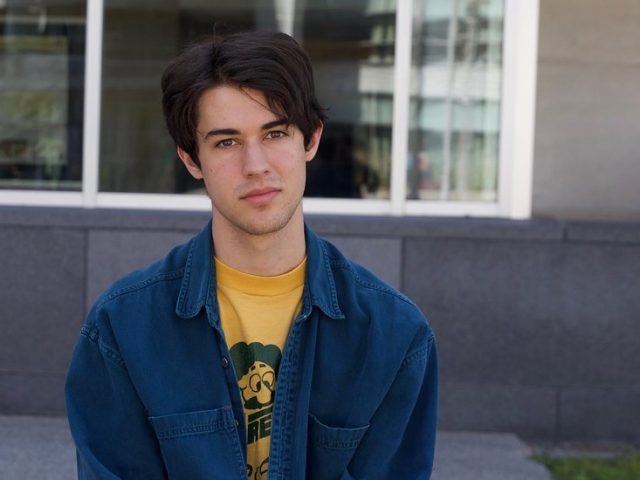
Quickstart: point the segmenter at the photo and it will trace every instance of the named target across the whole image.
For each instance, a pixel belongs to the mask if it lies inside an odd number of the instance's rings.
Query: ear
[[[323,130],[323,125],[321,124],[314,132],[306,148],[305,158],[307,162],[311,161],[314,157],[318,149],[321,137]]]
[[[177,147],[177,153],[181,161],[182,161],[186,168],[193,177],[198,180],[203,179],[203,175],[200,167],[197,163],[193,161],[192,157],[185,151],[181,147]]]

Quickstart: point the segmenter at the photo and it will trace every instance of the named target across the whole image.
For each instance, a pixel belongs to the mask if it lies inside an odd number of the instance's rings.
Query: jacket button
[[[227,368],[229,364],[229,363],[228,359],[226,357],[222,357],[221,363],[223,367],[223,368]]]

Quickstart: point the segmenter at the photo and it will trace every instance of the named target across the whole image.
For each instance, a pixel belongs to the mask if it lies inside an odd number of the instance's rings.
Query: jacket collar
[[[217,305],[215,287],[215,274],[213,260],[212,224],[211,219],[204,228],[187,244],[188,250],[181,287],[176,306],[176,314],[183,318],[190,318],[196,316],[205,305],[212,305],[217,311]]]
[[[309,295],[304,298],[310,305],[318,307],[325,315],[334,319],[341,319],[345,318],[339,306],[335,282],[328,252],[327,252],[325,243],[305,224],[305,231],[307,262],[307,268],[305,284],[305,292]]]
[[[188,245],[188,252],[184,270],[184,274],[176,306],[176,314],[183,318],[191,318],[196,316],[205,306],[214,311],[216,319],[218,310],[216,293],[215,268],[213,261],[214,247],[212,239],[211,219],[202,231],[196,235]],[[305,231],[307,262],[307,268],[303,298],[303,312],[310,311],[312,306],[316,306],[327,316],[336,319],[345,318],[339,307],[335,283],[328,253],[323,241],[305,224]]]

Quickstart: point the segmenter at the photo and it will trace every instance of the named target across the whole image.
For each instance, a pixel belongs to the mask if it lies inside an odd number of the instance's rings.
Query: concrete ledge
[[[513,434],[449,432],[439,432],[437,441],[435,463],[432,480],[552,480],[545,467],[531,460],[532,451]]]
[[[30,417],[24,416],[0,416],[0,430],[3,434],[0,438],[0,473],[3,480],[23,480],[27,479],[50,480],[72,480],[77,478],[76,467],[75,451],[65,418]]]
[[[309,224],[321,234],[336,236],[379,236],[406,237],[517,240],[544,240],[609,243],[640,244],[640,223],[586,222],[568,222],[552,219],[515,220],[494,218],[400,217],[308,214],[306,218]],[[142,229],[197,230],[210,218],[210,212],[120,209],[97,209],[0,206],[0,226],[41,227]]]
[[[540,220],[518,221],[502,219],[407,217],[317,215],[311,214],[306,216],[307,222],[321,234],[335,236],[374,236],[444,238],[456,238],[528,240],[563,240],[563,223],[552,220]],[[11,226],[84,228],[95,229],[106,228],[139,229],[199,230],[210,217],[208,212],[92,209],[64,208],[0,207],[0,225]]]
[[[553,220],[535,220],[521,221],[504,219],[484,218],[445,218],[423,217],[369,217],[310,215],[306,219],[318,231],[327,235],[382,235],[406,237],[466,239],[532,240],[563,240],[563,227],[561,223]]]
[[[600,242],[609,243],[640,244],[640,224],[631,223],[585,222],[571,222],[566,225],[566,237],[568,241],[583,242]]]
[[[0,225],[27,227],[58,227],[87,229],[116,228],[125,230],[132,229],[200,230],[210,217],[210,213],[204,212],[162,211],[147,210],[59,208],[33,207],[0,207]]]
[[[550,476],[544,467],[530,460],[531,450],[513,434],[438,432],[433,480],[550,480]],[[65,418],[30,417],[26,416],[0,416],[0,431],[4,433],[0,438],[0,470],[3,480],[21,480],[28,479],[51,480],[71,480],[77,478],[74,448]]]

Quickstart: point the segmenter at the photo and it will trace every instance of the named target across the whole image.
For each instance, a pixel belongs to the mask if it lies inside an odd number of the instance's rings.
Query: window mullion
[[[405,212],[407,183],[407,164],[409,129],[409,109],[410,105],[412,33],[413,21],[413,0],[397,0],[395,31],[395,46],[393,86],[393,112],[391,166],[391,211],[393,215],[401,215]]]
[[[499,199],[500,215],[512,218],[529,218],[531,214],[535,117],[539,0],[523,2],[519,0],[507,0],[505,14],[503,67],[502,108],[500,135]]]
[[[87,0],[87,19],[85,57],[85,91],[84,114],[83,143],[83,178],[82,182],[83,202],[83,207],[95,207],[97,202],[99,167],[101,91],[102,46],[103,36],[103,19],[104,9],[103,0]]]

